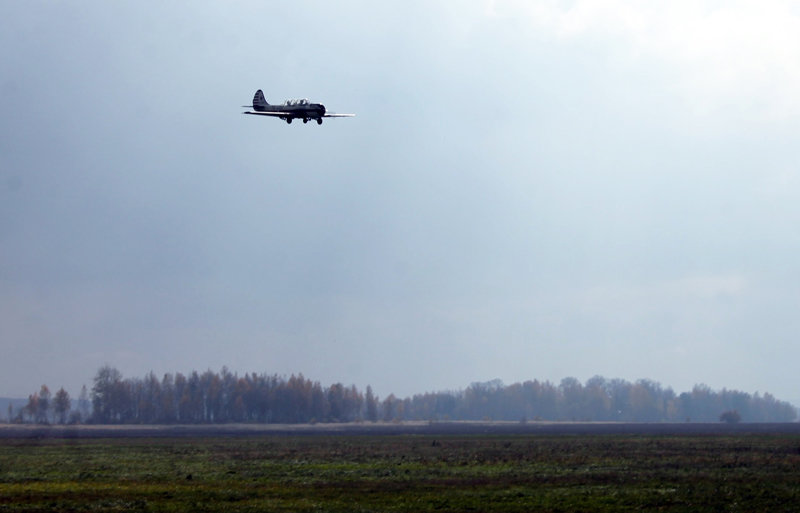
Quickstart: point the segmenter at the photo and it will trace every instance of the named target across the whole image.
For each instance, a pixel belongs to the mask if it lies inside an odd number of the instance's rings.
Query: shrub
[[[737,410],[729,410],[722,413],[719,418],[720,422],[733,423],[737,423],[741,421],[741,417]]]

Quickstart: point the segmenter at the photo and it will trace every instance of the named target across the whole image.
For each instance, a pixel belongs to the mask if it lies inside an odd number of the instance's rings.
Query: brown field
[[[743,424],[457,423],[178,426],[76,426],[72,427],[0,426],[0,512],[120,512],[222,512],[465,512],[594,512],[647,511],[692,512],[746,511],[795,512],[800,501],[800,424]]]
[[[351,423],[341,424],[231,424],[211,425],[103,425],[49,426],[10,424],[0,424],[0,438],[105,438],[128,437],[185,437],[280,435],[424,435],[486,434],[529,435],[724,435],[769,434],[800,435],[800,422],[786,423],[641,423],[589,422],[479,422],[459,421],[452,422]]]

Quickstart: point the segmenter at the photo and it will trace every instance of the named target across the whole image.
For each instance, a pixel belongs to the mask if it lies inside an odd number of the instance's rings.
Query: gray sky
[[[301,373],[323,383],[370,384],[380,396],[462,388],[474,381],[605,377],[649,378],[683,392],[697,383],[799,399],[800,319],[800,10],[791,2],[517,0],[406,2],[3,2],[0,13],[0,396],[27,396],[43,384],[77,393],[103,363],[117,367],[127,377],[228,367],[236,372]],[[358,117],[306,125],[240,115],[258,87],[272,103],[303,96]]]

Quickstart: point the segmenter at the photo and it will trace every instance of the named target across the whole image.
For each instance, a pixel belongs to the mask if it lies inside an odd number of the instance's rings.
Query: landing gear
[[[308,121],[308,118],[303,118],[303,122],[305,125]]]
[[[320,125],[321,125],[323,121],[322,118],[317,118],[317,124]]]
[[[287,124],[291,124],[292,122],[292,118],[287,118],[286,120]]]

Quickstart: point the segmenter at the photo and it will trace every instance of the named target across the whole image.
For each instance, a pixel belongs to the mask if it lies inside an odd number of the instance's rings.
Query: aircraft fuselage
[[[319,118],[325,115],[325,106],[320,103],[310,103],[306,105],[271,105],[268,107],[254,106],[253,110],[257,112],[276,112],[285,113],[287,118],[291,117],[295,119],[302,118],[314,119]]]
[[[289,100],[279,105],[272,105],[267,102],[261,90],[257,90],[254,96],[252,104],[252,111],[243,112],[244,114],[259,115],[279,118],[289,123],[294,119],[302,119],[305,124],[311,119],[315,119],[319,125],[324,117],[353,117],[355,114],[341,114],[327,113],[325,106],[318,103],[311,103],[307,99]]]

